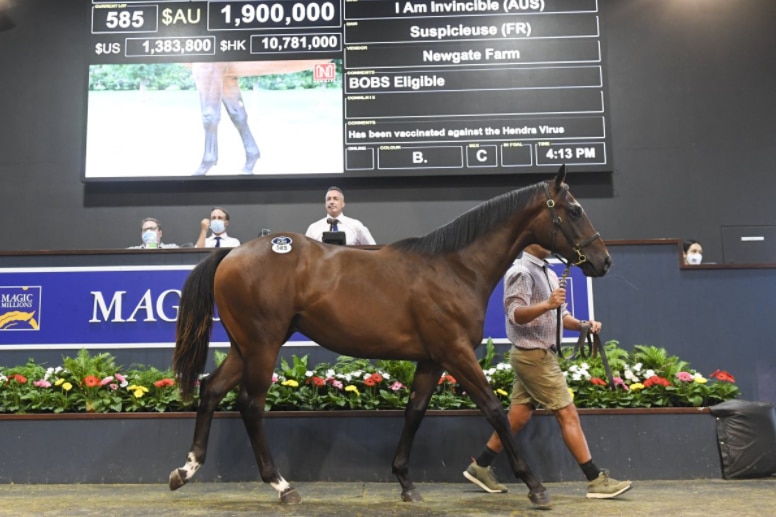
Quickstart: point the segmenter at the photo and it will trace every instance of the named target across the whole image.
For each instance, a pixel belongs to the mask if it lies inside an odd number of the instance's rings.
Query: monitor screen
[[[170,179],[480,175],[553,172],[563,163],[576,173],[612,171],[606,74],[597,0],[443,2],[436,0],[406,2],[325,0],[209,1],[129,1],[120,3],[92,0],[87,54],[89,58],[84,180]]]

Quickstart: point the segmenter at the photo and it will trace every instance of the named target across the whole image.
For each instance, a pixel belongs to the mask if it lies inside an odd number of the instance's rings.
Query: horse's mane
[[[532,185],[503,194],[482,203],[466,212],[452,221],[421,237],[408,238],[389,245],[398,250],[428,255],[449,253],[466,247],[476,239],[513,214],[527,205],[541,187],[541,183]]]

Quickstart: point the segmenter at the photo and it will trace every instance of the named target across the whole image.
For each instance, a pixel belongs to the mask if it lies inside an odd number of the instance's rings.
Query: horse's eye
[[[581,206],[577,205],[571,205],[569,208],[569,212],[572,217],[576,219],[582,216],[582,210]]]

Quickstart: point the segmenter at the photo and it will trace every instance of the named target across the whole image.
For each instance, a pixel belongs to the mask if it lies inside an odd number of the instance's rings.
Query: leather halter
[[[564,258],[555,253],[555,238],[557,230],[560,230],[573,250],[577,255],[577,260],[572,264],[578,266],[587,261],[586,257],[582,252],[583,249],[601,237],[598,231],[580,243],[575,243],[568,231],[562,224],[562,219],[558,214],[555,207],[555,203],[551,196],[547,183],[543,183],[543,187],[547,198],[546,205],[550,210],[554,226],[552,237],[551,253],[557,257],[566,265],[566,270],[568,271],[570,261],[565,260]]]

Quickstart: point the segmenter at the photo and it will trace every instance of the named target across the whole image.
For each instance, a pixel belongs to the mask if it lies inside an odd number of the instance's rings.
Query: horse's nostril
[[[604,261],[604,271],[608,271],[608,270],[611,266],[613,263],[611,256],[607,256]]]

